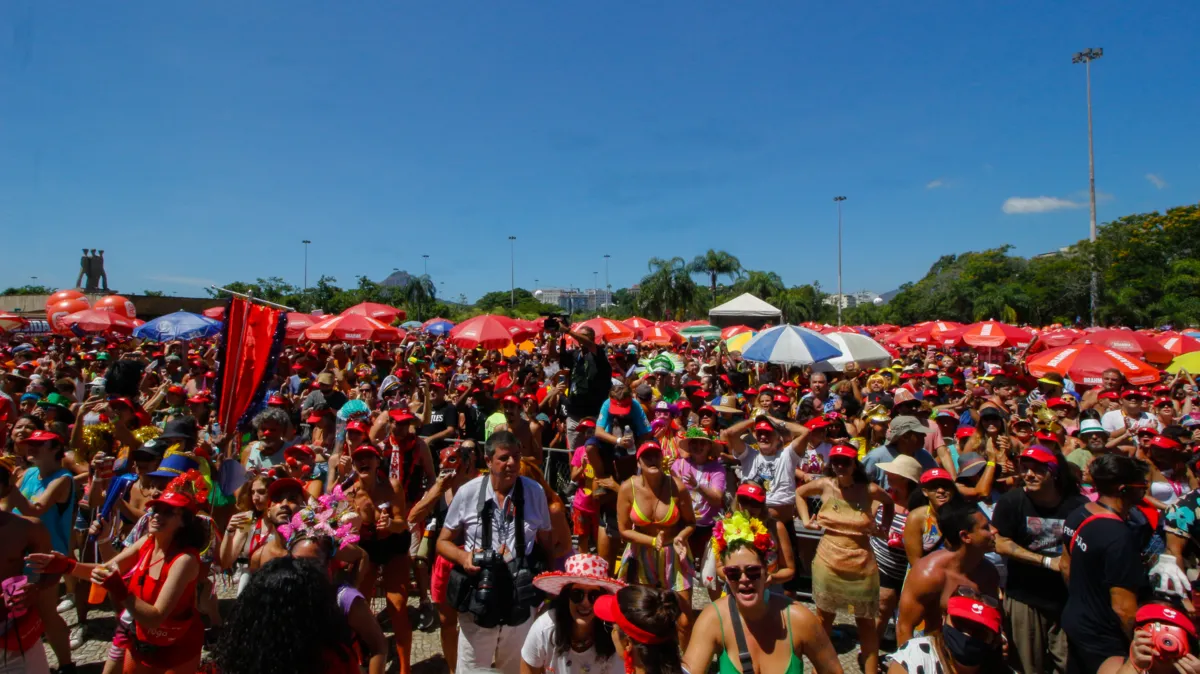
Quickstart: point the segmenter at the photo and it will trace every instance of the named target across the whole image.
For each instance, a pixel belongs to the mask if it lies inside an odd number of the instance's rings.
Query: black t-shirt
[[[1119,620],[1111,607],[1110,588],[1123,588],[1141,595],[1148,587],[1148,575],[1141,558],[1141,538],[1128,522],[1096,517],[1079,532],[1071,555],[1070,578],[1068,589],[1068,598],[1063,611],[1061,623],[1070,640],[1099,655],[1110,656],[1127,655],[1130,644]],[[1066,517],[1062,543],[1067,546],[1083,521],[1092,514],[1086,507],[1081,507]]]
[[[1050,557],[1061,556],[1063,547],[1062,536],[1066,518],[1081,506],[1088,503],[1088,498],[1078,494],[1063,499],[1057,507],[1041,508],[1035,505],[1023,489],[1013,489],[1004,494],[996,504],[992,517],[992,523],[998,534],[1012,540],[1016,544],[1035,553]],[[1058,616],[1067,600],[1067,586],[1058,572],[1018,561],[1008,563],[1006,593],[1013,599]]]
[[[418,435],[427,438],[450,427],[457,427],[458,419],[458,413],[456,405],[446,400],[442,405],[433,407],[430,414],[430,422],[420,427]],[[436,453],[448,444],[447,439],[442,439],[430,444],[430,450]]]
[[[571,370],[568,399],[565,404],[569,416],[575,417],[598,416],[602,404],[608,396],[612,383],[612,370],[603,348],[599,347],[594,351],[581,350],[563,351],[560,355],[560,367]]]

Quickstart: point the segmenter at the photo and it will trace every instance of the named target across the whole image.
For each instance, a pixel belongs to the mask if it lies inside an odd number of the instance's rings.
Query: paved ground
[[[80,674],[99,674],[103,668],[103,664],[115,626],[113,613],[107,610],[103,611],[94,610],[90,614],[91,631],[89,640],[73,653]],[[447,671],[447,666],[441,652],[441,644],[437,633],[427,633],[415,632],[413,642],[413,674],[439,674]],[[835,631],[835,642],[844,670],[848,673],[860,672],[856,661],[857,647],[853,621],[840,616]],[[233,600],[233,588],[220,591],[223,614]],[[707,595],[701,591],[694,602],[698,610],[709,603]],[[374,599],[373,606],[377,614],[383,614],[384,599]],[[77,621],[73,610],[64,614],[68,624],[74,626]],[[397,668],[393,655],[388,671],[395,672]],[[811,663],[806,661],[806,671],[813,672]],[[51,666],[57,666],[54,657],[50,651]],[[385,630],[391,629],[385,623]],[[416,606],[415,599],[410,605]],[[716,672],[715,666],[709,671]]]

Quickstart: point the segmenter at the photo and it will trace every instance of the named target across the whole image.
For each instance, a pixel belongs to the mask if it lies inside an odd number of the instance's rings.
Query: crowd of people
[[[843,672],[835,645],[855,644],[862,673],[1003,672],[1200,672],[1194,614],[1200,562],[1200,399],[1191,374],[1167,375],[1154,387],[1129,387],[1116,370],[1090,388],[1056,374],[1028,375],[1022,350],[905,349],[885,368],[845,370],[749,363],[717,342],[603,344],[588,330],[549,326],[526,350],[488,351],[415,331],[398,343],[301,342],[283,348],[244,424],[221,429],[214,413],[220,368],[216,340],[158,343],[108,335],[0,335],[0,577],[3,585],[0,672],[48,672],[51,650],[60,673],[74,671],[72,652],[88,639],[111,639],[104,672],[357,672],[412,671],[413,632],[438,632],[450,672],[701,674],[802,672],[805,658],[818,673]],[[88,613],[107,608],[117,613],[115,633],[99,634]],[[238,598],[223,609],[216,598],[220,588],[233,588]]]

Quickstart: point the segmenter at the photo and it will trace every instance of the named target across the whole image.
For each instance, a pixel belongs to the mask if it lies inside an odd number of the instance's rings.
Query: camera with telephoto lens
[[[498,580],[497,576],[504,563],[503,558],[493,550],[487,550],[473,553],[472,564],[480,569],[475,592],[476,601],[485,606],[490,605],[493,593],[496,589]]]

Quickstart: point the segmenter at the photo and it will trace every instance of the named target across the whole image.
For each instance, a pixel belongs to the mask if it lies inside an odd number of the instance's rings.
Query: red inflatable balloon
[[[97,301],[93,308],[97,310],[114,312],[131,319],[136,318],[136,311],[134,305],[130,300],[118,295],[111,295],[104,297]]]
[[[66,333],[70,331],[66,326],[62,325],[61,320],[68,315],[89,309],[88,302],[83,298],[74,298],[70,299],[64,299],[46,307],[47,320],[55,333]]]
[[[78,290],[74,289],[68,289],[66,290],[61,290],[54,293],[48,298],[45,304],[47,308],[54,304],[63,300],[80,299],[85,299],[84,294]]]

